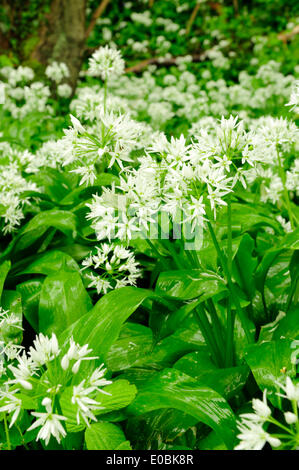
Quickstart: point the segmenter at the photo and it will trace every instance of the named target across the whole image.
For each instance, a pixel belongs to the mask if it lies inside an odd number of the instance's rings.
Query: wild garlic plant
[[[166,252],[179,270],[189,266],[196,270],[201,267],[200,250],[204,235],[207,230],[217,252],[223,277],[222,281],[227,287],[233,303],[227,306],[225,350],[225,363],[233,364],[233,335],[236,313],[242,324],[247,340],[251,342],[251,335],[232,278],[233,251],[232,238],[232,198],[236,189],[252,184],[259,172],[270,176],[269,164],[277,171],[281,189],[279,194],[275,186],[276,198],[273,202],[282,202],[290,220],[291,229],[294,225],[282,155],[297,139],[298,133],[295,125],[282,118],[262,118],[251,123],[248,131],[244,122],[232,116],[211,123],[207,121],[208,127],[196,127],[191,143],[182,135],[178,138],[171,137],[170,141],[160,132],[144,150],[144,155],[132,161],[130,155],[138,138],[136,134],[136,124],[127,117],[105,111],[107,102],[107,77],[106,73],[104,95],[98,108],[81,107],[77,101],[82,116],[92,116],[97,127],[87,131],[78,119],[71,115],[73,127],[64,138],[73,144],[64,146],[71,150],[65,163],[85,163],[70,171],[80,174],[82,183],[95,184],[96,172],[112,167],[115,161],[121,170],[119,186],[113,183],[111,189],[103,187],[100,195],[95,194],[91,203],[86,204],[91,209],[87,217],[99,241],[118,239],[128,244],[133,238],[144,238],[149,247],[162,262]],[[222,213],[226,207],[226,252],[221,247],[214,228],[218,213]],[[295,161],[295,173],[290,169],[288,176],[288,188],[294,190],[297,186]],[[195,237],[196,241],[191,250],[184,245]],[[273,166],[273,150],[278,157]],[[272,173],[271,184],[276,184]],[[96,286],[96,281],[93,277],[92,284]],[[104,286],[102,279],[99,288]],[[116,62],[120,59],[115,56]]]
[[[286,376],[284,381],[277,382],[276,386],[281,390],[275,394],[283,399],[283,403],[278,417],[273,417],[275,409],[267,402],[267,389],[264,389],[262,400],[256,398],[252,400],[252,404],[253,412],[241,414],[238,426],[240,432],[237,437],[241,441],[235,448],[235,450],[261,450],[267,442],[273,449],[284,450],[299,450],[299,423],[298,418],[299,396],[299,385],[297,381],[288,376]]]
[[[97,421],[96,415],[98,410],[102,409],[100,395],[109,393],[102,388],[113,382],[104,378],[106,370],[102,365],[96,366],[97,356],[92,356],[92,351],[87,344],[82,346],[75,342],[71,336],[66,345],[59,345],[56,335],[47,336],[41,333],[36,337],[28,351],[19,351],[2,372],[0,391],[0,417],[4,422],[7,450],[11,449],[10,430],[14,426],[25,440],[26,434],[36,429],[36,440],[42,439],[47,447],[52,436],[59,442],[63,443],[68,431],[68,423],[71,422],[80,429],[80,425],[84,427],[89,426],[92,421]],[[88,366],[84,368],[84,378],[80,372],[80,367],[83,361]],[[2,353],[8,357],[8,351],[7,347]]]
[[[50,114],[53,112],[53,107],[49,104],[50,92],[49,87],[40,81],[34,81],[34,71],[29,67],[20,66],[16,69],[9,66],[1,67],[0,77],[5,80],[4,85],[4,95],[3,110],[8,112],[16,119],[21,119],[33,112],[47,113]]]
[[[22,172],[23,168],[21,161],[25,162],[22,156],[22,152],[14,150],[9,144],[0,142],[0,224],[0,228],[5,234],[13,232],[19,227],[21,222],[24,217],[24,211],[26,206],[30,205],[32,198],[29,196],[30,192],[39,192],[36,183],[28,181],[24,176]]]
[[[5,375],[8,365],[12,363],[13,360],[17,358],[20,353],[23,349],[23,346],[21,346],[23,331],[22,324],[22,319],[21,315],[11,312],[0,307],[0,381],[2,380],[1,378]]]
[[[141,270],[138,262],[135,261],[134,253],[130,250],[120,245],[103,243],[101,246],[96,247],[95,251],[90,253],[89,256],[82,261],[82,273],[84,270],[84,276],[89,282],[88,287],[94,287],[98,294],[104,293],[104,294],[113,289],[117,289],[129,285],[135,286],[138,278],[141,277]]]

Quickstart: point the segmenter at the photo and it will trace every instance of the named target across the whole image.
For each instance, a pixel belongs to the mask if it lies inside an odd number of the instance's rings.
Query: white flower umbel
[[[261,450],[268,441],[271,446],[276,447],[280,446],[281,442],[278,438],[273,437],[263,429],[262,425],[258,423],[253,423],[252,421],[248,421],[243,420],[241,424],[237,425],[240,432],[237,437],[241,442],[235,448],[235,450]]]
[[[64,83],[66,84],[59,84],[57,87],[57,93],[59,97],[64,98],[68,98],[70,97],[72,93],[72,89],[69,84]]]
[[[13,379],[8,380],[7,384],[17,384],[21,385],[24,389],[31,390],[33,386],[31,380],[37,369],[37,365],[32,359],[31,357],[27,357],[26,353],[24,351],[23,354],[17,357],[17,362],[18,362],[17,366],[8,365],[8,367],[14,375]]]
[[[241,414],[238,426],[240,433],[237,437],[241,442],[236,446],[236,450],[261,450],[267,441],[273,448],[280,447],[281,449],[298,450],[299,446],[298,404],[299,404],[299,391],[298,383],[294,384],[291,378],[287,376],[284,383],[276,382],[272,385],[278,386],[283,390],[284,394],[276,392],[276,396],[285,398],[283,402],[280,401],[280,411],[283,411],[286,406],[289,410],[283,412],[285,423],[276,418],[274,413],[267,403],[266,394],[266,390],[264,391],[263,400],[253,399],[252,402],[254,413]],[[268,426],[266,431],[264,427]]]
[[[290,101],[285,105],[287,106],[291,106],[290,110],[295,110],[295,109],[299,104],[299,81],[296,81],[293,86],[293,89],[290,97]]]
[[[10,421],[10,426],[8,427],[12,427],[16,421],[20,413],[22,406],[22,400],[18,398],[15,394],[19,392],[18,388],[12,391],[12,392],[0,390],[0,406],[0,412],[4,412],[12,415]]]
[[[252,406],[255,413],[251,413],[243,414],[242,413],[241,418],[245,419],[246,422],[250,422],[250,421],[254,423],[261,424],[261,425],[268,420],[268,419],[271,415],[271,410],[267,403],[267,397],[266,399],[267,392],[266,388],[263,393],[263,400],[257,399],[253,399],[252,402]]]
[[[99,392],[104,394],[111,395],[111,394],[101,388],[99,387],[101,387],[112,384],[112,381],[105,379],[104,376],[107,370],[108,369],[104,368],[104,364],[100,364],[102,365],[95,369],[89,379],[89,385]]]
[[[55,61],[48,65],[45,71],[46,76],[57,83],[58,84],[59,83],[65,78],[69,77],[69,70],[66,64],[61,62],[60,63]]]
[[[1,164],[1,158],[0,161],[0,205],[1,209],[0,214],[0,231],[1,229],[1,218],[3,226],[3,233],[9,233],[15,230],[20,224],[24,216],[23,211],[25,206],[30,204],[29,198],[23,195],[27,191],[38,191],[36,184],[29,182],[23,177],[21,172],[18,167],[17,162],[9,163],[3,166]]]
[[[62,425],[61,421],[65,421],[68,419],[64,416],[58,415],[53,413],[52,408],[52,400],[47,397],[43,399],[42,404],[46,409],[46,412],[32,412],[31,414],[38,419],[29,427],[27,431],[29,431],[39,427],[41,427],[37,435],[36,440],[43,439],[46,445],[48,445],[51,436],[55,437],[60,444],[60,440],[66,436],[66,431]]]
[[[100,48],[94,52],[89,60],[89,66],[88,73],[93,76],[98,76],[105,80],[112,76],[118,76],[124,73],[124,62],[119,51],[115,49],[113,49],[106,45],[106,46]]]
[[[278,394],[281,396],[291,401],[295,401],[299,406],[299,383],[294,384],[291,378],[286,376],[286,380],[285,384],[279,383],[278,384],[282,389],[284,392],[284,394]]]
[[[105,243],[98,247],[97,247],[95,252],[90,254],[82,263],[82,271],[87,270],[85,277],[91,281],[88,287],[95,287],[98,294],[105,293],[114,288],[122,287],[128,285],[136,285],[136,281],[141,275],[141,271],[138,262],[135,261],[134,253],[128,249],[122,246],[114,244],[107,244]]]
[[[61,366],[65,371],[69,366],[71,361],[75,361],[72,367],[72,371],[75,375],[78,371],[82,361],[91,360],[97,359],[97,355],[92,357],[87,355],[93,350],[89,349],[87,344],[81,347],[80,345],[74,342],[73,338],[70,338],[70,344],[69,348],[67,352],[63,357],[61,361]]]
[[[34,346],[29,348],[29,356],[36,365],[40,366],[46,364],[54,359],[59,355],[60,351],[57,339],[55,334],[53,332],[51,338],[47,337],[40,333],[33,342]]]
[[[85,386],[85,379],[78,385],[73,387],[73,395],[71,400],[73,404],[77,406],[77,423],[80,424],[82,418],[86,425],[89,426],[89,420],[98,421],[92,412],[93,411],[103,409],[99,402],[90,397],[89,395],[93,394],[97,387],[92,386],[88,387]]]

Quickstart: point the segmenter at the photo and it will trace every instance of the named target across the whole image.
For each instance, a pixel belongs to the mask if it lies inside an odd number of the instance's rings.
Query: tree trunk
[[[52,0],[50,13],[46,15],[45,22],[41,25],[39,34],[40,40],[30,57],[46,65],[52,61],[63,62],[68,66],[70,73],[68,82],[74,91],[78,76],[82,63],[85,45],[85,0]]]

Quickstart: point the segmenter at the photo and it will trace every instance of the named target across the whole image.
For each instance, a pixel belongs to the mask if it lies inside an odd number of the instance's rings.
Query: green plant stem
[[[7,421],[7,416],[5,412],[4,415],[4,424],[6,439],[8,450],[11,450],[11,444],[9,434],[8,424]]]
[[[170,240],[164,239],[166,240],[164,240],[168,250],[172,256],[179,270],[180,269],[185,269],[185,265],[182,263],[178,254],[175,249],[175,248]]]
[[[16,423],[15,426],[17,429],[21,437],[22,441],[22,443],[25,449],[28,450],[29,450],[29,448],[26,443],[24,439],[24,437],[20,428]]]
[[[227,264],[229,273],[231,274],[232,270],[232,228],[231,207],[231,194],[229,193],[227,197],[227,261],[228,259]]]
[[[154,251],[157,256],[159,262],[160,260],[165,270],[167,271],[169,268],[163,257],[159,252],[158,250],[151,241],[151,240],[147,238],[145,239],[150,248]]]
[[[298,411],[297,400],[292,400],[292,405],[293,411],[297,418],[296,424],[295,422],[297,434],[299,434],[299,426],[298,415]]]
[[[231,298],[228,299],[227,312],[226,339],[225,365],[228,367],[233,365],[234,347],[233,349],[234,337],[235,313],[233,312],[231,304]],[[228,194],[227,201],[227,266],[228,274],[232,277],[232,229],[231,206],[231,194]]]
[[[215,332],[216,341],[219,347],[220,351],[224,351],[225,345],[225,344],[222,332],[223,328],[221,324],[215,307],[212,299],[207,299],[207,303]]]
[[[225,363],[226,367],[234,366],[234,331],[235,317],[235,313],[232,309],[231,303],[231,299],[229,298],[228,297],[227,314],[227,321],[226,340],[225,359]]]
[[[281,159],[279,149],[277,144],[276,146],[277,156],[279,167],[279,172],[280,176],[283,186],[283,190],[285,203],[287,207],[288,214],[292,230],[293,228],[294,230],[294,219],[291,207],[289,195],[288,191],[286,187],[286,177],[284,168]]]
[[[274,424],[282,429],[289,434],[294,435],[294,434],[290,429],[283,425],[278,421],[275,418],[271,417],[270,417],[266,420],[269,422],[273,424]]]
[[[203,307],[199,306],[198,308],[194,310],[201,330],[207,345],[211,353],[213,358],[219,367],[223,366],[222,354],[215,340],[210,324]]]
[[[245,316],[242,309],[231,278],[230,272],[228,271],[227,262],[221,250],[211,223],[212,222],[208,221],[208,227],[215,247],[227,281],[228,288],[230,292],[232,299],[239,317],[247,339],[248,343],[251,343],[252,341],[251,335],[247,324]]]

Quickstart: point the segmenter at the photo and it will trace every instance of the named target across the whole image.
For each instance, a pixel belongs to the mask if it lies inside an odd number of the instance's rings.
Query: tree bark
[[[67,81],[74,91],[78,76],[82,63],[85,45],[85,0],[52,0],[50,13],[46,15],[45,20],[41,26],[39,35],[40,40],[30,57],[45,65],[49,64],[51,61],[64,62],[68,67],[70,72],[70,76]]]

